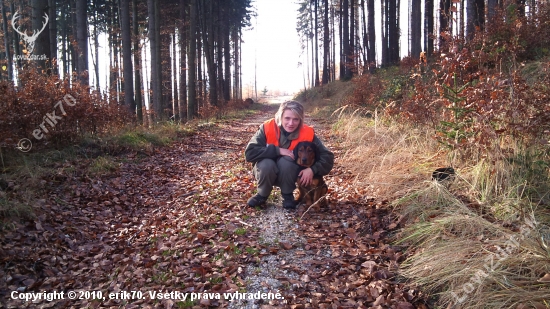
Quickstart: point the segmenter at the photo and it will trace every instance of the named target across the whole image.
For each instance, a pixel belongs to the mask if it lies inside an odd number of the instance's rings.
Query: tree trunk
[[[381,0],[381,4],[382,12],[381,21],[382,35],[381,62],[383,67],[388,65],[389,61],[389,51],[388,40],[389,36],[388,32],[389,23],[388,18],[389,14],[388,10],[389,4],[389,0]]]
[[[187,0],[180,0],[180,20],[179,31],[180,37],[179,41],[180,49],[180,66],[181,72],[180,77],[179,96],[180,94],[179,103],[179,111],[180,121],[183,122],[186,117],[187,97],[187,76],[188,72],[186,63],[187,45],[186,26],[185,28],[186,18],[186,14]]]
[[[12,32],[12,40],[14,48],[13,50],[14,52],[14,56],[16,57],[15,64],[16,68],[21,68],[22,62],[21,64],[21,60],[18,57],[22,55],[21,49],[20,46],[20,37],[18,33],[14,32]],[[15,8],[14,1],[11,1],[10,6],[10,10],[13,14],[15,12]]]
[[[224,100],[227,101],[231,100],[231,68],[230,39],[230,27],[226,26],[223,27],[224,45],[223,49],[224,51],[224,63],[225,67],[224,72]],[[226,19],[227,24],[229,24],[229,18]]]
[[[335,57],[336,51],[336,36],[335,31],[336,33],[335,22],[335,10],[334,6],[331,6],[331,16],[330,20],[332,21],[331,24],[332,43],[330,64],[331,72],[331,80],[335,80],[336,78],[336,55]]]
[[[176,32],[172,36],[172,78],[173,92],[172,96],[173,100],[173,116],[176,121],[180,121],[179,114],[180,107],[179,106],[179,100],[178,89],[177,76],[179,72],[177,64],[177,47]]]
[[[200,27],[200,19],[199,21],[200,15],[199,6],[200,0],[197,0],[197,16],[196,14],[197,21],[197,33],[196,37],[197,55],[197,90],[198,88],[197,99],[198,101],[197,110],[199,110],[203,107],[205,99],[206,91],[206,87],[203,88],[203,84],[206,85],[206,83],[203,79],[203,58],[202,43],[201,39],[202,31]]]
[[[338,29],[339,33],[339,40],[340,38],[339,45],[339,79],[344,81],[345,77],[345,65],[344,46],[345,46],[343,33],[344,25],[343,27],[344,13],[344,6],[343,1],[345,0],[340,0],[339,6],[340,8],[339,21],[339,25]]]
[[[315,79],[314,77],[316,87],[319,86],[319,55],[318,57],[319,53],[318,40],[319,42],[318,35],[318,1],[320,0],[314,0],[314,23],[315,43]]]
[[[47,61],[52,59],[50,48],[50,44],[49,21],[45,18],[52,19],[56,16],[48,17],[48,2],[43,0],[32,0],[32,22],[33,34],[35,31],[39,33],[34,43],[34,50],[32,47],[32,43],[27,46],[27,50],[29,54],[38,56],[40,60],[33,61],[40,69],[46,70],[46,60],[41,58],[44,54]]]
[[[467,14],[468,20],[466,25],[467,29],[466,29],[468,41],[472,39],[477,29],[482,30],[484,24],[485,4],[483,0],[468,0],[467,9]]]
[[[460,37],[463,41],[464,40],[466,36],[465,32],[466,32],[465,14],[466,8],[466,0],[459,0],[460,2],[460,17],[459,15],[460,21]]]
[[[421,17],[421,0],[412,0],[411,17],[411,56],[416,59],[418,59],[420,55],[421,49],[421,38],[422,34],[421,25],[422,20]]]
[[[77,72],[80,80],[83,85],[87,86],[89,85],[88,66],[88,46],[87,11],[87,0],[76,0],[77,38],[78,51],[77,62]]]
[[[239,38],[238,29],[234,29],[232,33],[233,40],[234,54],[234,90],[234,94],[233,96],[235,100],[239,100],[238,88],[239,90],[239,80],[238,76],[240,75],[239,58],[239,51],[238,44]]]
[[[129,0],[121,0],[121,23],[122,37],[123,59],[123,67],[124,89],[124,103],[130,110],[132,114],[135,114],[136,106],[135,107],[134,94],[133,69],[132,62],[132,46],[130,22],[130,7]]]
[[[451,0],[440,0],[440,33],[442,33],[450,30],[450,14]],[[445,48],[444,46],[446,42],[444,36],[440,35],[440,39],[439,48],[441,50]]]
[[[150,106],[156,114],[157,119],[162,119],[164,115],[161,104],[162,92],[159,76],[161,76],[161,67],[159,66],[160,60],[160,54],[157,49],[160,45],[158,34],[157,36],[158,28],[157,30],[158,23],[156,20],[155,6],[156,8],[155,0],[147,0],[148,8],[148,27],[149,31],[148,34],[150,47],[151,61],[151,77],[150,75],[151,84],[150,88],[152,91]]]
[[[370,73],[374,73],[376,66],[376,44],[375,21],[375,13],[374,9],[375,5],[375,0],[367,0],[368,14],[368,42],[367,59]]]
[[[160,119],[166,119],[168,115],[166,112],[170,110],[169,108],[171,92],[164,91],[162,83],[170,81],[169,60],[169,33],[161,31],[160,5],[159,1],[156,0],[154,4],[154,12],[155,16],[154,20],[155,24],[155,39],[157,43],[155,46],[157,56],[155,65],[157,68],[157,75],[153,77],[156,84],[156,87],[159,91],[158,96],[160,113],[158,114]],[[168,68],[164,67],[163,63],[168,64]]]
[[[69,41],[68,43],[70,56],[71,66],[71,70],[76,73],[78,69],[77,61],[78,57],[77,52],[78,47],[71,43],[74,42],[78,42],[77,20],[76,7],[76,0],[69,0],[71,8],[70,14],[71,22],[72,27],[70,27]],[[77,74],[72,74],[69,76],[73,76],[78,80]]]
[[[499,0],[487,0],[487,22],[490,23],[491,23],[496,14],[496,10],[498,5]]]
[[[368,67],[367,53],[368,45],[368,39],[367,28],[366,19],[365,4],[365,0],[361,0],[360,5],[362,31],[362,35],[360,37],[362,41],[362,45],[361,52],[363,64],[362,73],[360,74],[364,74],[367,73]]]
[[[196,0],[190,0],[190,12],[189,16],[190,20],[189,39],[189,55],[188,59],[189,63],[188,69],[189,79],[189,90],[188,97],[187,114],[188,120],[192,120],[196,115],[196,60],[196,21],[197,17],[196,6]]]
[[[10,49],[8,30],[8,25],[7,21],[6,8],[4,4],[4,0],[0,0],[0,4],[2,17],[2,24],[5,50],[7,62],[8,80],[13,82],[13,63],[11,54]]]
[[[355,23],[356,25],[355,16],[355,4],[356,0],[349,0],[351,1],[350,10],[350,16],[351,18],[349,23],[350,25],[350,30],[349,43],[350,41],[349,53],[348,58],[349,62],[347,70],[347,75],[348,73],[347,79],[351,79],[353,75],[356,71],[355,60],[356,53],[355,46],[356,48],[355,41]]]
[[[51,73],[54,75],[59,75],[57,61],[58,42],[57,41],[57,21],[56,0],[48,0],[48,9],[50,18],[49,21],[49,33],[50,47]]]
[[[350,64],[350,47],[349,24],[349,4],[348,0],[343,0],[343,7],[342,11],[343,17],[343,26],[342,24],[343,32],[343,38],[342,36],[343,44],[343,52],[344,64],[343,68],[341,68],[344,72],[343,76],[345,81],[351,78],[350,69],[351,69]]]
[[[328,0],[324,0],[324,8],[323,31],[323,64],[322,83],[323,85],[329,83],[329,65],[328,65],[330,49],[328,48],[330,47],[329,43],[330,39],[329,26],[329,9]]]
[[[141,52],[139,39],[138,16],[138,12],[137,7],[138,5],[137,0],[132,0],[132,13],[133,17],[132,21],[133,33],[134,63],[135,73],[135,85],[134,89],[135,95],[135,99],[134,104],[136,108],[137,118],[139,123],[142,124],[143,122],[143,116],[141,88]]]
[[[223,21],[222,12],[222,5],[227,5],[227,1],[217,3],[215,12],[217,17],[216,22],[214,26],[216,36],[215,40],[217,49],[216,56],[217,80],[218,98],[216,99],[220,102],[227,103],[224,96],[225,91],[224,74],[224,57],[223,55],[224,37],[222,34],[222,27]]]
[[[425,32],[424,36],[425,42],[424,47],[428,57],[433,54],[434,46],[433,36],[434,28],[434,14],[433,10],[434,4],[433,0],[425,0],[425,14],[424,18],[425,24]]]
[[[389,15],[389,28],[388,26],[389,34],[388,42],[389,46],[389,60],[392,65],[398,64],[400,60],[399,49],[399,30],[398,26],[399,22],[399,17],[398,12],[399,4],[398,0],[389,0],[389,9],[388,7]]]
[[[92,12],[92,13],[94,17],[93,38],[94,48],[94,53],[95,57],[93,63],[95,69],[95,73],[96,89],[100,89],[100,85],[99,78],[100,80],[99,69],[99,30],[98,32],[99,21],[97,7],[96,7],[94,12]],[[94,2],[94,6],[98,5]]]

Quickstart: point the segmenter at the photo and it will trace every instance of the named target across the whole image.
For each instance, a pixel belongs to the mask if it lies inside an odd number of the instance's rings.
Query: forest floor
[[[202,124],[195,134],[149,152],[127,153],[116,157],[117,166],[109,173],[91,176],[84,172],[91,161],[87,159],[60,164],[58,176],[44,180],[48,187],[46,195],[34,205],[35,218],[0,232],[0,308],[181,308],[204,307],[254,308],[426,308],[424,295],[400,281],[397,275],[399,264],[406,258],[404,248],[390,244],[399,224],[398,215],[392,213],[387,201],[370,198],[365,190],[354,186],[354,177],[341,160],[345,153],[326,120],[309,118],[305,121],[314,125],[317,134],[336,155],[335,168],[325,178],[329,186],[329,210],[299,208],[295,213],[282,210],[279,191],[274,191],[266,206],[259,210],[246,207],[246,201],[254,193],[255,185],[250,163],[245,162],[243,153],[247,143],[262,122],[273,116],[278,106],[274,104],[263,104],[259,112],[244,119]]]

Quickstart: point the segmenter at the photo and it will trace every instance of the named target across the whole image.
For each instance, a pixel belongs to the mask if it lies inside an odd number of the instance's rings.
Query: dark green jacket
[[[247,162],[255,163],[263,159],[269,158],[270,159],[276,160],[280,155],[279,147],[272,145],[268,145],[264,130],[264,125],[262,124],[259,129],[250,140],[245,150],[245,158]],[[317,145],[320,157],[311,168],[314,174],[318,176],[323,176],[328,174],[332,169],[334,162],[334,154],[327,148],[324,145],[319,138],[315,134],[313,142]],[[288,149],[292,140],[297,139],[299,130],[297,130],[286,137],[286,134],[281,134],[279,142],[281,148]],[[280,126],[281,133],[284,133],[284,129]]]

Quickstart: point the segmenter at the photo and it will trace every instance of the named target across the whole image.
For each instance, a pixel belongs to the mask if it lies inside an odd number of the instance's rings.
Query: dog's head
[[[319,159],[319,155],[317,150],[317,146],[312,142],[300,142],[294,149],[294,154],[295,160],[297,164],[303,167],[311,167],[315,162],[315,161]]]

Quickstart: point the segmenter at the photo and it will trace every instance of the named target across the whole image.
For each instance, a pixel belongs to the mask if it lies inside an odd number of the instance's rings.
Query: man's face
[[[293,132],[297,129],[300,124],[300,118],[291,110],[285,110],[282,115],[282,125],[285,131],[289,133]]]

